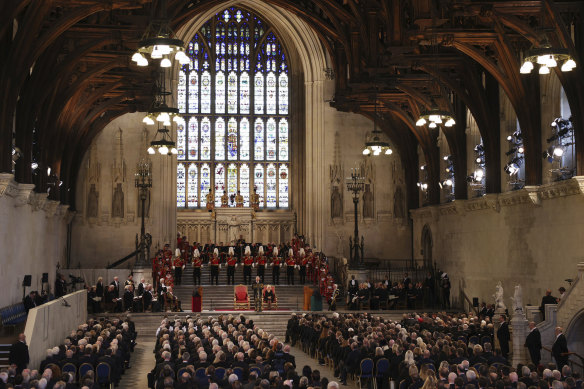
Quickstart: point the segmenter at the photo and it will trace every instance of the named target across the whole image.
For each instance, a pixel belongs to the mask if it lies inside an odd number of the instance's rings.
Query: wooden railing
[[[470,299],[466,294],[462,288],[460,290],[460,294],[462,298],[463,302],[462,303],[462,308],[464,312],[474,311],[474,312],[477,316],[479,312],[477,307],[475,307]],[[468,305],[468,309],[465,308],[467,308],[464,303],[466,302]]]
[[[573,373],[577,371],[580,375],[584,374],[584,357],[581,355],[577,353],[573,352],[563,353],[564,356],[569,356],[568,363]],[[550,353],[550,358],[553,362],[554,360],[553,351],[549,347],[543,346],[542,349]],[[580,363],[577,362],[569,357],[574,356],[580,359]]]

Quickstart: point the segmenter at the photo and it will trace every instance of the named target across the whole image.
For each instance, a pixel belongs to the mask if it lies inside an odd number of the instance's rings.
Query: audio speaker
[[[479,298],[475,297],[474,296],[472,300],[473,306],[474,307],[479,307]]]
[[[48,277],[48,273],[42,273],[42,283],[47,283],[49,282]]]
[[[23,286],[27,286],[30,287],[31,285],[31,277],[32,279],[31,275],[25,275],[23,281]]]

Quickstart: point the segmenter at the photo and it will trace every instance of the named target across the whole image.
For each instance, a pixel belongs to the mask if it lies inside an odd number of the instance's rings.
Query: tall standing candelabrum
[[[352,191],[354,207],[354,237],[349,237],[350,249],[350,269],[359,269],[364,268],[363,256],[364,240],[362,236],[359,240],[358,221],[358,213],[359,193],[363,191],[365,186],[365,177],[362,176],[359,168],[351,168],[351,176],[347,180],[347,188],[350,193]]]
[[[150,162],[143,158],[137,165],[137,170],[135,174],[135,187],[139,189],[139,193],[141,202],[141,226],[140,239],[136,246],[136,250],[139,251],[135,266],[138,267],[143,267],[148,266],[148,259],[150,256],[150,248],[152,240],[151,235],[145,232],[145,204],[148,197],[148,193],[152,185],[152,171]]]

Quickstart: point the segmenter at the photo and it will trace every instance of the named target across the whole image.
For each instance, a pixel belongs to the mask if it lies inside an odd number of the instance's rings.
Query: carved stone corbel
[[[0,173],[0,197],[5,195],[11,197],[17,196],[18,192],[18,184],[14,180],[14,176],[9,173]]]
[[[44,204],[43,209],[45,211],[45,215],[48,219],[52,217],[56,214],[58,206],[60,205],[60,202],[55,200],[49,200],[47,199]]]
[[[30,203],[31,199],[31,196],[36,185],[32,184],[19,184],[18,187],[16,197],[15,207],[20,207]]]
[[[38,211],[44,209],[45,205],[45,204],[48,200],[48,193],[37,193],[35,192],[31,194],[30,199],[31,204],[33,212],[34,211]]]

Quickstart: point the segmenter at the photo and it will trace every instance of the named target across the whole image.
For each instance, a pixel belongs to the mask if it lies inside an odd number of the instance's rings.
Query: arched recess
[[[291,72],[291,106],[296,105],[299,109],[292,109],[291,120],[291,134],[293,151],[291,168],[292,186],[291,199],[292,209],[296,211],[298,232],[305,235],[313,246],[320,248],[323,243],[325,212],[325,186],[321,184],[326,180],[324,157],[325,142],[324,113],[325,105],[323,88],[325,79],[323,69],[331,67],[324,47],[317,35],[304,21],[290,12],[277,6],[259,0],[241,0],[223,2],[198,15],[177,29],[177,37],[186,42],[190,41],[194,35],[212,16],[226,8],[234,6],[246,8],[262,17],[271,25],[287,50]],[[179,67],[175,66],[172,73],[173,90],[176,90]]]
[[[574,315],[574,316],[568,325],[564,330],[564,332],[568,344],[568,348],[570,352],[574,352],[580,355],[584,355],[584,337],[582,337],[582,333],[584,333],[584,308]],[[578,361],[578,358],[573,358]]]
[[[432,268],[433,264],[433,259],[432,254],[433,244],[431,228],[426,223],[422,230],[421,240],[421,244],[423,259],[423,264],[424,268]]]

